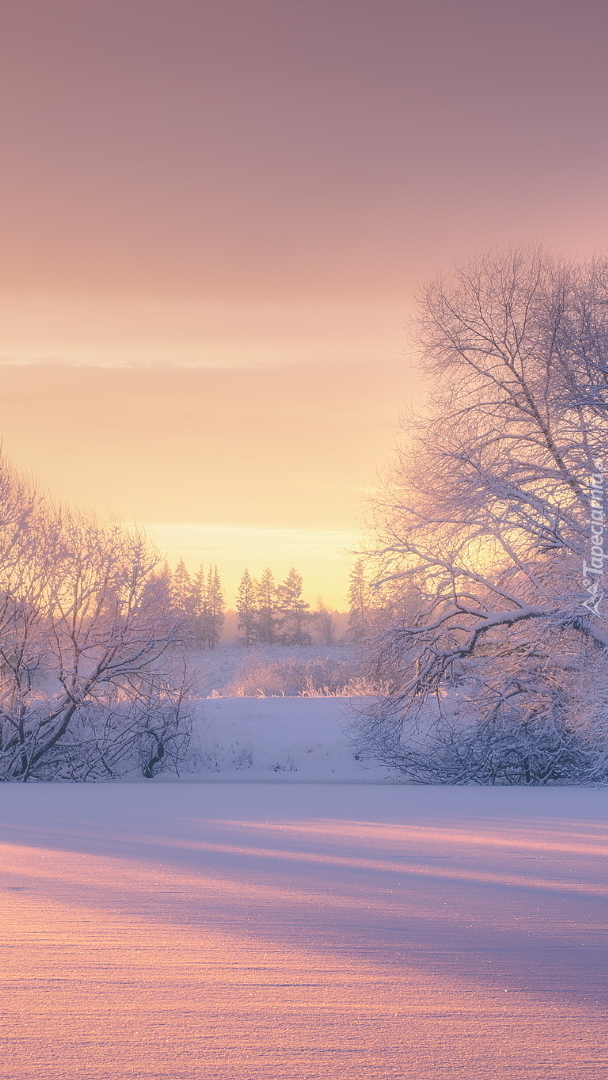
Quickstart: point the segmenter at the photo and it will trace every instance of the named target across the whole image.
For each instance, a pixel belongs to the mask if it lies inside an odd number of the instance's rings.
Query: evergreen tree
[[[209,566],[206,588],[205,621],[206,643],[210,649],[214,649],[220,640],[224,622],[225,601],[217,566]]]
[[[199,647],[204,647],[206,643],[206,621],[207,599],[207,583],[204,565],[201,565],[192,583],[191,597],[191,601],[193,628],[193,632],[196,643]]]
[[[280,617],[281,637],[283,644],[298,645],[310,644],[310,636],[305,629],[305,625],[308,614],[309,604],[302,600],[302,577],[295,568],[291,568],[287,577],[283,583],[277,587],[276,592]]]
[[[192,590],[192,584],[191,579],[183,559],[180,560],[172,577],[171,585],[173,606],[180,618],[184,619],[189,615],[190,601]]]
[[[360,558],[354,565],[350,574],[350,583],[348,592],[349,612],[349,634],[357,640],[364,638],[370,629],[372,605],[370,593],[370,587],[366,579],[364,560]]]
[[[224,621],[225,602],[219,574],[217,566],[209,566],[208,571],[201,565],[191,585],[189,608],[193,635],[199,647],[214,649],[221,638]]]
[[[256,621],[256,607],[257,585],[246,567],[238,588],[236,605],[238,618],[237,623],[238,628],[242,630],[244,643],[248,646],[252,645],[257,640]]]
[[[276,641],[280,619],[277,590],[273,573],[268,567],[256,585],[256,601],[255,605],[256,617],[255,623],[258,641],[263,644],[273,645]]]

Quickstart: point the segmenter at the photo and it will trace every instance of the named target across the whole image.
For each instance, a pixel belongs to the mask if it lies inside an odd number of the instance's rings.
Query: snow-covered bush
[[[283,696],[320,696],[353,695],[374,692],[358,661],[348,658],[339,658],[329,655],[307,659],[293,656],[273,660],[265,658],[253,659],[244,663],[226,690],[227,695],[264,697]]]

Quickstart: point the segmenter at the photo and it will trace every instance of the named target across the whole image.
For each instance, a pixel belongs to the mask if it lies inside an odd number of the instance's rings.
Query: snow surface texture
[[[456,1078],[467,1080],[596,1080],[608,1076],[606,964],[606,790],[418,787],[342,784],[149,783],[1,785],[0,790],[0,888],[2,1080],[380,1080]]]
[[[349,738],[355,708],[364,700],[333,697],[305,698],[212,698],[197,702],[192,742],[184,774],[220,774],[225,778],[248,781],[254,779],[267,780],[288,778],[295,781],[335,780],[379,783],[388,779],[390,771],[374,762],[357,759]]]

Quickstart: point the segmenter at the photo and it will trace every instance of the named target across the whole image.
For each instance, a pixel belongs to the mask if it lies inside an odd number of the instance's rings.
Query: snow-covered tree
[[[225,601],[217,566],[209,566],[206,586],[205,609],[205,620],[206,642],[208,648],[214,649],[220,640],[224,623]]]
[[[236,606],[237,610],[237,628],[243,631],[243,641],[248,647],[256,642],[256,599],[257,595],[256,584],[247,567],[241,578],[238,589]]]
[[[19,478],[4,459],[0,458],[0,778],[7,780],[54,779],[91,779],[119,775],[139,767],[146,776],[177,760],[189,735],[184,682],[173,682],[167,653],[179,633],[167,600],[167,583],[145,538],[116,525],[104,527],[87,518],[50,505]]]
[[[334,645],[336,636],[335,623],[332,613],[320,596],[317,601],[317,609],[312,613],[312,617],[318,629],[322,642],[329,646]]]
[[[352,567],[349,578],[348,600],[349,608],[349,635],[355,640],[362,640],[366,638],[372,626],[372,615],[374,604],[374,599],[367,576],[364,558],[359,558]]]
[[[400,455],[376,509],[374,555],[376,582],[407,599],[408,613],[394,620],[379,638],[376,656],[378,675],[392,684],[392,694],[378,703],[363,725],[364,740],[380,757],[414,779],[520,783],[598,778],[606,773],[606,709],[608,628],[603,606],[603,496],[608,380],[608,262],[562,263],[539,251],[518,250],[458,267],[452,280],[437,279],[422,294],[418,339],[431,392],[422,418],[410,417]],[[425,739],[415,737],[415,721],[425,724]]]
[[[199,647],[214,649],[220,640],[224,623],[225,602],[220,578],[217,566],[209,566],[207,571],[202,564],[192,582],[188,606],[190,616],[191,634],[193,639]]]
[[[278,630],[280,622],[279,601],[274,575],[270,568],[266,568],[261,577],[256,583],[255,594],[255,629],[257,641],[262,644],[272,645],[276,643],[278,638]]]
[[[192,580],[190,599],[190,605],[192,613],[192,634],[194,642],[198,647],[205,647],[206,641],[206,632],[205,617],[207,605],[207,575],[204,566],[201,565]]]
[[[284,644],[293,645],[304,645],[310,643],[310,636],[305,627],[309,612],[310,605],[302,599],[303,578],[295,568],[291,568],[284,582],[277,587],[276,591],[277,603],[280,621],[281,639]]]
[[[173,606],[182,620],[186,621],[191,611],[191,601],[193,589],[191,578],[183,559],[180,560],[171,578]]]

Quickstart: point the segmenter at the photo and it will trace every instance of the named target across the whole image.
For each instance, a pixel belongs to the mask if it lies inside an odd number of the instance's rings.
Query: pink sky
[[[1,204],[0,359],[0,424],[8,451],[59,494],[162,525],[301,530],[318,533],[320,549],[358,528],[358,495],[390,452],[390,425],[411,388],[404,326],[418,280],[488,247],[531,239],[572,254],[605,251],[608,228],[606,123],[608,8],[602,0],[495,3],[393,0],[86,0],[4,0],[0,44],[3,198]],[[335,590],[332,566],[320,558],[311,592]]]

